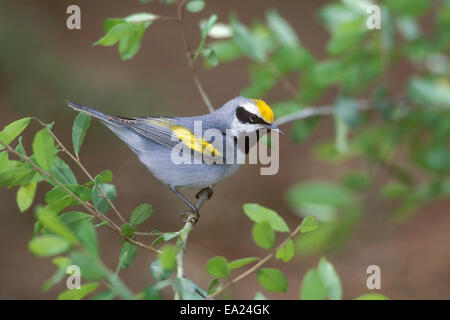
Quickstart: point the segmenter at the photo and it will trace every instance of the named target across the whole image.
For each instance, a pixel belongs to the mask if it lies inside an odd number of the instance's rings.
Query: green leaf
[[[361,171],[354,171],[346,174],[341,180],[341,184],[350,189],[357,190],[363,190],[367,188],[371,185],[371,178],[369,174],[365,172]]]
[[[11,187],[19,185],[28,184],[28,183],[40,181],[35,178],[40,176],[34,170],[29,167],[18,161],[7,161],[7,167],[3,169],[0,175],[0,187],[5,186]]]
[[[122,60],[128,60],[134,57],[140,49],[142,40],[146,29],[150,24],[150,21],[145,23],[140,23],[136,24],[132,30],[121,39],[119,43],[119,52]]]
[[[60,215],[59,217],[60,221],[66,225],[68,225],[74,222],[77,222],[83,220],[90,220],[94,217],[90,215],[83,212],[80,212],[72,211],[70,212],[66,212]]]
[[[104,183],[108,183],[112,181],[113,179],[113,173],[109,170],[104,170],[95,177],[95,179],[94,179],[97,184]]]
[[[413,100],[420,104],[424,107],[428,108],[432,107],[437,108],[444,108],[448,110],[450,107],[450,85],[445,78],[437,79],[422,79],[417,77],[413,77],[410,81],[408,85],[408,96]]]
[[[121,233],[127,237],[131,237],[136,231],[136,228],[129,223],[126,223],[121,226]]]
[[[252,229],[252,236],[255,243],[259,246],[265,249],[271,249],[274,247],[275,243],[275,233],[272,228],[268,221],[264,221],[255,224]]]
[[[79,240],[94,257],[99,257],[99,249],[97,235],[94,227],[92,223],[91,218],[87,219],[79,219],[68,224],[66,224],[70,230],[74,233]]]
[[[11,162],[9,160],[8,153],[6,152],[0,152],[0,173],[4,171],[9,167]]]
[[[264,207],[257,204],[248,203],[243,205],[243,209],[245,213],[250,219],[256,223],[267,221],[271,226],[273,230],[280,232],[289,232],[289,229],[285,221],[274,211],[270,209]]]
[[[153,247],[165,241],[164,239],[164,235],[162,235],[158,237],[152,242],[151,247]]]
[[[127,21],[123,18],[107,18],[103,23],[103,28],[106,34],[112,27],[113,27],[119,24],[124,23]]]
[[[196,13],[202,11],[205,5],[205,4],[204,0],[190,0],[186,5],[186,9],[191,12],[194,13]]]
[[[294,71],[299,71],[308,70],[314,63],[314,59],[312,55],[309,51],[304,48],[300,46],[295,46],[293,47],[283,47],[277,50],[273,56],[272,60],[277,70],[282,74],[287,74]],[[298,102],[295,102],[297,106],[299,106]]]
[[[322,257],[319,262],[317,269],[318,274],[325,288],[327,296],[331,300],[338,300],[342,299],[342,289],[340,279],[338,275],[333,266],[326,258]]]
[[[205,48],[207,49],[202,50],[202,55],[205,59],[205,66],[208,68],[212,67],[216,67],[219,63],[219,61],[213,49],[209,48]]]
[[[386,0],[385,3],[386,6],[395,13],[403,15],[418,16],[423,14],[427,11],[430,6],[430,1],[428,0]]]
[[[182,300],[203,300],[207,296],[207,292],[194,283],[193,281],[185,277],[183,278],[176,278],[174,283],[173,286],[175,292],[177,292]]]
[[[243,53],[250,57],[252,59],[258,62],[264,62],[266,59],[266,53],[264,49],[256,39],[253,34],[249,31],[247,27],[240,23],[235,17],[230,20],[230,25],[233,30],[233,38],[235,42]]]
[[[140,224],[150,217],[152,215],[153,211],[154,210],[152,206],[147,204],[143,204],[139,206],[132,212],[130,219],[130,223],[135,226]]]
[[[57,214],[59,213],[49,206],[44,207],[38,210],[37,215],[38,220],[41,224],[43,226],[52,232],[60,236],[65,240],[72,244],[77,244],[78,240],[69,228],[59,220]]]
[[[120,268],[125,269],[132,265],[137,253],[138,247],[134,244],[124,241],[122,245],[122,247],[119,258],[119,262]]]
[[[274,37],[281,45],[286,46],[295,46],[299,44],[297,36],[295,32],[292,28],[287,21],[280,16],[277,11],[273,10],[269,10],[266,14],[267,23],[274,35]]]
[[[16,151],[20,154],[24,156],[26,156],[26,152],[24,147],[23,144],[23,137],[21,136],[19,136],[18,141],[18,143],[15,149],[15,151]],[[23,161],[22,159],[21,161]]]
[[[230,276],[230,271],[228,267],[228,263],[226,259],[223,257],[219,256],[209,259],[206,265],[206,269],[208,273],[215,277],[221,278]]]
[[[31,183],[23,185],[22,185],[17,192],[17,196],[16,198],[18,206],[20,211],[23,212],[29,209],[31,206],[33,202],[35,196],[37,185],[37,183]]]
[[[91,117],[87,114],[83,113],[79,113],[75,119],[73,124],[72,135],[73,148],[76,156],[78,157],[78,156],[86,134],[90,124]]]
[[[206,39],[207,37],[209,32],[217,21],[219,17],[215,14],[214,14],[209,17],[209,18],[205,24],[201,27],[201,41],[194,56],[194,60],[195,62],[203,48],[205,47]]]
[[[366,293],[368,294],[364,294],[354,299],[357,300],[390,300],[389,298],[381,294],[375,293]]]
[[[159,293],[157,285],[149,285],[144,291],[145,296],[144,297],[145,300],[160,300],[162,299]]]
[[[97,257],[95,257],[88,253],[84,253],[76,251],[71,253],[70,258],[73,264],[79,266],[81,273],[81,277],[89,281],[92,280],[100,280],[104,278],[107,274],[107,270],[103,267]]]
[[[77,184],[77,181],[75,176],[73,172],[70,168],[62,159],[57,156],[55,156],[50,172],[57,180],[63,184]]]
[[[179,233],[175,232],[167,232],[162,235],[164,241],[166,242],[179,236]]]
[[[45,281],[42,287],[42,291],[46,292],[52,288],[55,285],[61,281],[65,278],[67,274],[66,273],[67,267],[72,264],[71,263],[70,259],[66,257],[55,257],[52,262],[59,267],[58,268],[57,270],[50,278]]]
[[[164,268],[159,260],[155,260],[150,266],[150,270],[153,278],[157,281],[163,281],[169,279],[173,272],[173,269],[166,269]]]
[[[269,291],[280,292],[287,292],[287,280],[284,275],[280,270],[272,268],[263,268],[258,271],[258,276],[257,274],[258,281],[262,287]]]
[[[134,300],[134,295],[117,275],[113,273],[106,270],[106,277],[108,281],[122,299],[130,300]]]
[[[220,282],[218,278],[213,278],[210,282],[208,286],[208,287],[207,291],[209,295],[210,294],[214,292],[216,290],[213,290],[216,286],[220,284]]]
[[[69,289],[65,291],[58,295],[58,300],[80,300],[94,291],[98,288],[99,284],[98,282],[93,282],[95,283],[90,283],[82,285],[79,289]]]
[[[109,211],[110,207],[110,206],[107,200],[103,195],[103,194],[112,202],[115,200],[117,193],[116,194],[116,189],[114,185],[105,183],[100,183],[102,184],[95,184],[94,188],[92,192],[92,199],[95,209],[99,210],[100,212],[105,213]]]
[[[0,133],[0,141],[7,145],[8,145],[18,136],[26,129],[31,119],[27,117],[19,120],[17,120],[4,127],[4,128]],[[4,149],[3,145],[0,145],[0,150]]]
[[[242,55],[241,49],[240,48],[234,41],[230,40],[231,41],[217,41],[207,45],[211,48],[215,55],[219,63],[222,62],[228,62],[236,59]]]
[[[255,97],[260,97],[266,94],[275,84],[279,76],[274,69],[269,66],[262,65],[256,67],[256,71],[252,72],[251,77],[251,82],[249,86],[245,88],[241,91],[241,95],[248,98]]]
[[[56,211],[60,211],[66,207],[76,205],[80,203],[72,197],[63,187],[57,186],[46,194],[45,201],[53,207]],[[82,201],[87,201],[91,200],[92,192],[89,188],[79,185],[64,185],[69,190],[75,195]]]
[[[107,290],[100,292],[92,297],[91,300],[112,300],[117,296],[117,292],[114,290]]]
[[[318,229],[319,227],[319,223],[314,216],[308,216],[304,218],[301,223],[300,230],[301,233],[306,233],[314,231]]]
[[[166,245],[161,248],[161,253],[158,254],[158,259],[160,262],[162,267],[167,270],[172,270],[175,268],[176,264],[176,256],[180,250],[176,247],[171,245]]]
[[[316,269],[309,269],[306,273],[302,281],[300,292],[300,299],[305,300],[322,300],[326,298],[326,289]]]
[[[52,235],[42,235],[44,236],[35,237],[30,241],[28,246],[30,251],[37,256],[46,257],[54,256],[65,252],[70,249],[71,243],[62,238],[58,236]]]
[[[32,146],[36,162],[44,171],[50,172],[51,167],[55,156],[55,147],[53,138],[47,128],[44,128],[39,131],[34,138]]]
[[[228,269],[231,270],[240,268],[252,263],[253,263],[259,260],[259,258],[255,257],[250,257],[246,258],[243,258],[234,260],[228,263]]]
[[[113,25],[101,39],[97,41],[94,45],[99,44],[103,46],[113,46],[119,41],[126,35],[134,30],[135,24],[126,22],[124,22]]]
[[[324,181],[312,181],[310,182],[302,183],[290,188],[287,193],[287,200],[300,216],[305,216],[309,215],[313,216],[320,221],[332,221],[336,218],[338,209],[347,206],[352,203],[352,195],[350,191],[336,184]]]
[[[277,250],[276,255],[276,259],[281,259],[285,262],[287,262],[291,260],[294,255],[295,250],[294,249],[294,245],[292,240],[290,238],[281,248]]]

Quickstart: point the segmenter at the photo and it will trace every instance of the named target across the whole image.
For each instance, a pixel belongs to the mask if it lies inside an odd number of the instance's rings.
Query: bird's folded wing
[[[194,155],[197,156],[201,155],[205,158],[222,157],[222,153],[211,144],[200,137],[195,136],[189,129],[176,123],[175,119],[150,117],[146,118],[132,118],[118,117],[116,116],[109,120],[118,122],[146,138],[154,142],[171,149],[178,145],[181,142],[191,150],[194,151]]]

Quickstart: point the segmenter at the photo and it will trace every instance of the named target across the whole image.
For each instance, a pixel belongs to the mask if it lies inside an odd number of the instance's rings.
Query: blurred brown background
[[[35,115],[46,121],[55,121],[54,131],[67,146],[71,146],[71,126],[75,114],[64,105],[65,97],[107,112],[125,115],[152,115],[185,116],[202,114],[207,111],[193,83],[177,25],[170,22],[157,22],[146,31],[141,50],[133,60],[122,62],[116,49],[91,45],[103,35],[102,23],[106,17],[120,17],[143,11],[173,15],[176,8],[157,4],[142,5],[137,1],[113,1],[20,0],[0,2],[0,127],[25,115]],[[444,200],[424,208],[406,223],[394,226],[388,220],[389,208],[374,196],[366,213],[349,240],[339,251],[326,254],[341,276],[345,298],[350,299],[366,292],[367,266],[374,264],[381,266],[382,293],[393,299],[450,299],[450,203]],[[242,203],[253,202],[275,209],[293,226],[301,220],[285,203],[284,192],[290,185],[311,178],[338,178],[347,167],[323,164],[311,156],[311,147],[319,141],[333,138],[333,122],[329,120],[323,122],[307,142],[295,146],[286,136],[280,139],[280,172],[274,176],[260,176],[258,166],[244,166],[232,177],[216,187],[214,197],[204,205],[200,222],[191,234],[186,257],[186,274],[201,286],[206,287],[210,278],[204,269],[205,262],[214,255],[221,255],[231,259],[266,254],[251,241],[251,223],[242,210]],[[160,230],[173,231],[183,226],[178,214],[185,210],[184,204],[152,176],[123,143],[98,122],[92,121],[80,158],[93,174],[105,169],[113,170],[118,193],[116,204],[120,211],[128,213],[139,204],[149,202],[155,209],[155,214],[141,227],[142,231]],[[64,289],[60,284],[44,294],[40,286],[56,270],[49,259],[36,258],[26,248],[33,230],[32,209],[20,215],[15,202],[15,190],[0,189],[0,244],[2,254],[0,260],[0,299],[53,299]],[[206,9],[199,14],[186,14],[188,31],[194,44],[199,42],[198,20],[207,18],[211,13],[218,13],[220,21],[228,22],[228,14],[234,10],[245,24],[264,17],[265,9],[274,7],[292,24],[304,45],[319,58],[325,57],[324,47],[328,34],[315,17],[316,9],[328,1],[229,0],[225,1],[208,0]],[[248,83],[247,60],[242,59],[207,71],[199,65],[199,75],[214,105],[218,107],[239,93]],[[290,264],[272,260],[267,266],[277,266],[288,276],[288,294],[263,293],[271,299],[297,299],[301,280],[307,269],[316,265],[320,256],[296,257]],[[120,275],[135,292],[152,282],[148,266],[156,257],[147,251],[139,251],[135,263]],[[108,228],[99,232],[102,257],[110,268],[115,268],[120,249],[119,240]],[[262,291],[254,275],[229,290],[234,298],[252,298],[257,291]],[[75,3],[81,7],[82,30],[69,31],[66,27],[66,7]],[[275,88],[266,99],[267,103],[288,98],[282,88]],[[392,72],[393,83],[401,83],[408,71],[408,65]],[[25,145],[29,148],[33,129],[38,129],[34,124],[24,137]],[[46,191],[41,184],[36,200],[41,203]],[[346,166],[359,167],[361,163],[353,162]],[[331,97],[321,102],[331,103]]]

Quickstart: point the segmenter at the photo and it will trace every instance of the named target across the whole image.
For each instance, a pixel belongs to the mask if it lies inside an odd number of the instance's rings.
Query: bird
[[[254,134],[257,142],[261,136],[271,131],[282,133],[280,129],[274,124],[274,113],[267,103],[260,99],[252,99],[239,96],[227,101],[223,106],[208,114],[189,117],[156,117],[152,116],[142,117],[127,117],[106,114],[83,105],[67,100],[66,104],[75,111],[87,114],[99,120],[115,134],[136,154],[138,158],[157,179],[168,186],[190,209],[181,215],[189,218],[194,225],[200,217],[197,207],[193,204],[180,192],[179,188],[187,188],[199,190],[196,197],[203,191],[207,191],[208,199],[212,196],[214,186],[219,182],[233,175],[241,165],[236,158],[245,157],[255,140],[248,140],[249,135]],[[211,130],[217,135],[208,140],[197,134],[195,124],[199,124],[201,131]],[[181,163],[174,163],[174,156],[184,155],[188,161]]]

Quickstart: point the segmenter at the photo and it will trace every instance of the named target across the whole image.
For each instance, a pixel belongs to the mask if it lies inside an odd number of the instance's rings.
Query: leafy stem
[[[82,200],[63,184],[50,173],[36,165],[29,157],[20,153],[15,150],[10,146],[0,141],[0,145],[4,147],[6,151],[15,155],[22,159],[32,166],[37,172],[54,182],[59,186],[66,192],[74,199],[80,203],[87,211],[96,217],[101,221],[106,221],[111,228],[121,237],[125,240],[138,246],[154,252],[159,253],[160,251],[150,246],[144,244],[122,234],[120,227],[116,224],[110,218],[96,210],[90,203]]]
[[[230,286],[237,283],[256,271],[260,268],[274,256],[278,250],[282,248],[288,241],[293,239],[301,230],[301,224],[299,224],[295,230],[291,233],[289,235],[283,242],[268,254],[249,269],[242,273],[238,276],[232,279],[228,282],[224,284],[221,288],[211,294],[207,296],[207,299],[211,299],[217,296],[226,289]]]
[[[90,180],[92,182],[95,184],[95,180],[93,177],[83,165],[80,160],[79,157],[77,157],[70,152],[68,150],[57,137],[47,125],[37,118],[33,117],[32,119],[36,121],[41,125],[48,131],[64,153],[68,155],[80,168]],[[100,186],[99,185],[99,190],[101,195],[108,203],[119,218],[123,223],[126,222],[122,215],[115,206],[112,202],[106,195]]]

